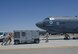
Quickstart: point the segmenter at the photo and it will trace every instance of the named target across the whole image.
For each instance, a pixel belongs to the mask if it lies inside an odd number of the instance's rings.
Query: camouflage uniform
[[[45,38],[46,38],[46,42],[45,40],[46,44],[48,42],[49,34],[50,33],[46,33]]]
[[[70,36],[67,34],[65,34],[65,38],[63,39],[68,40],[70,39]]]
[[[7,35],[5,36],[1,45],[6,45],[9,41],[9,45],[11,43],[12,39],[11,40],[12,36],[10,33],[9,35]]]

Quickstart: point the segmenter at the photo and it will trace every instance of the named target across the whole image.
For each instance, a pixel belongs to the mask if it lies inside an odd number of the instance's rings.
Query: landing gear
[[[69,40],[70,38],[71,37],[67,34],[65,34],[64,40]]]
[[[38,43],[37,44],[41,41],[38,39],[34,39],[34,43]]]

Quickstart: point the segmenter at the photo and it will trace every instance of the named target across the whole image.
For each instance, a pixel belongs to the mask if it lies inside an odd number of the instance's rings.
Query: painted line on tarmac
[[[8,51],[13,50],[18,50],[16,51],[21,50],[33,50],[38,49],[42,49],[55,48],[78,48],[78,46],[47,46],[45,47],[41,47],[29,48],[0,48],[0,50],[10,50]]]

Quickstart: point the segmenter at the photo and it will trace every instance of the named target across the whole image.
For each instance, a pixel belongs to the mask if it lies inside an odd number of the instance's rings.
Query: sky
[[[0,0],[0,31],[6,31],[10,32],[8,31],[21,30],[37,30],[41,29],[37,27],[36,26],[35,24],[40,21],[46,18],[46,17],[53,16],[78,16],[78,0]]]

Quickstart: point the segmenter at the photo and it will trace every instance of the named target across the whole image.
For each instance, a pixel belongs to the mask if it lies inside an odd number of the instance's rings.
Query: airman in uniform
[[[5,36],[1,45],[6,45],[9,41],[9,44],[11,44],[12,38],[12,36],[13,38],[12,33],[10,33]]]
[[[46,44],[48,42],[49,34],[50,33],[46,33],[45,35],[46,41],[45,40]]]

